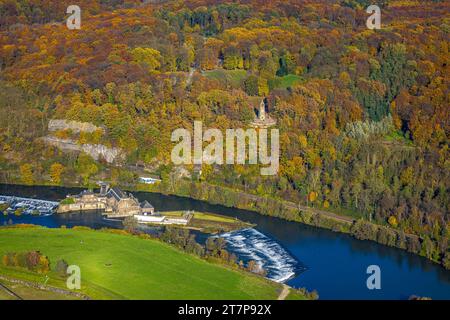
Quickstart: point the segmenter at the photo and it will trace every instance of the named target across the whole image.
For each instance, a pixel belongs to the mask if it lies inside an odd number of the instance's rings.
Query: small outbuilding
[[[146,199],[145,201],[141,203],[141,214],[144,215],[153,215],[154,213],[154,208]]]

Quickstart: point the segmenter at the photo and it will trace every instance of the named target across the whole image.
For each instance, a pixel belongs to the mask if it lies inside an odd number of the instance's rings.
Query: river
[[[148,200],[158,211],[181,210],[206,211],[238,218],[258,225],[254,228],[223,235],[229,242],[229,249],[245,261],[249,259],[260,261],[269,272],[272,279],[284,282],[294,287],[304,287],[310,290],[317,289],[321,299],[408,299],[410,295],[426,296],[435,299],[450,299],[450,272],[424,258],[409,253],[399,249],[387,247],[373,242],[356,240],[351,236],[262,215],[249,211],[234,209],[185,198],[148,193],[135,193],[139,200]],[[103,218],[98,214],[85,213],[80,214],[36,216],[26,215],[15,217],[11,214],[7,217],[0,216],[0,224],[7,223],[10,219],[15,223],[32,223],[51,227],[85,225],[93,228],[110,227],[117,228],[121,226],[121,222]],[[77,194],[81,189],[46,187],[32,187],[0,185],[0,195],[39,199],[51,201],[60,201],[67,193]],[[381,271],[381,290],[371,290],[367,288],[366,281],[369,276],[366,272],[369,265],[378,265]],[[203,235],[198,234],[200,242]]]

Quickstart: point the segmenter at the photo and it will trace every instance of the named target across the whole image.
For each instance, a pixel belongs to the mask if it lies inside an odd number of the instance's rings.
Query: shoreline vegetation
[[[354,219],[350,217],[319,209],[296,204],[285,200],[259,196],[221,186],[213,185],[203,182],[197,182],[181,179],[174,182],[164,181],[151,185],[138,183],[119,185],[123,189],[132,192],[141,192],[158,193],[166,195],[172,195],[206,202],[215,205],[221,205],[226,207],[252,211],[263,215],[275,217],[289,221],[326,229],[336,232],[348,234],[360,240],[369,240],[384,245],[398,248],[423,257],[442,266],[446,269],[450,270],[450,263],[447,257],[440,259],[430,249],[439,246],[428,237],[423,238],[419,236],[405,233],[401,230],[397,230],[390,227],[377,224],[361,219]],[[88,187],[77,184],[66,184],[62,187],[84,188]],[[51,187],[56,185],[42,183],[41,186]]]
[[[142,192],[152,192],[189,198],[223,206],[256,212],[263,215],[275,217],[316,227],[328,229],[334,232],[346,233],[360,240],[369,240],[380,244],[397,248],[422,256],[450,270],[450,263],[444,257],[441,261],[431,250],[436,245],[427,237],[423,238],[413,234],[408,234],[390,227],[377,224],[361,219],[354,219],[350,217],[323,210],[296,204],[288,201],[269,197],[263,197],[234,190],[230,188],[199,182],[194,182],[182,180],[170,185],[163,183],[151,186],[138,184],[131,189]]]
[[[60,298],[103,299],[212,299],[216,300],[229,299],[261,299],[274,300],[278,298],[289,299],[317,299],[317,293],[289,287],[287,293],[284,285],[246,271],[238,267],[225,264],[213,256],[200,257],[192,253],[188,253],[177,246],[160,239],[156,239],[144,234],[133,234],[124,230],[105,229],[95,230],[86,227],[62,228],[48,228],[31,225],[0,226],[0,235],[7,235],[0,238],[0,254],[3,258],[0,267],[2,275],[0,282],[8,291],[14,283],[29,299],[45,298],[56,299]],[[64,289],[68,275],[61,271],[61,265],[69,266],[66,262],[79,266],[82,271],[81,290],[71,291]],[[33,254],[38,255],[46,262],[45,269],[30,268],[28,258],[24,258],[23,265],[16,258],[9,261],[7,257],[27,257]],[[0,290],[0,299],[4,293],[3,286]],[[58,247],[52,244],[58,240]],[[42,290],[48,292],[49,296],[45,295]],[[123,271],[133,269],[132,273]],[[112,282],[108,279],[118,279]]]

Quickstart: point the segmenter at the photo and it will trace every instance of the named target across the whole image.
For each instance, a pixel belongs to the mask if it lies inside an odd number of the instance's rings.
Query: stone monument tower
[[[259,108],[254,108],[255,113],[255,117],[253,122],[251,124],[252,127],[257,128],[267,128],[275,125],[276,124],[276,120],[270,117],[270,116],[266,110],[266,105],[267,101],[264,97],[259,104]]]
[[[265,105],[264,99],[263,99],[260,104],[259,109],[259,120],[264,121],[266,120],[266,116]]]

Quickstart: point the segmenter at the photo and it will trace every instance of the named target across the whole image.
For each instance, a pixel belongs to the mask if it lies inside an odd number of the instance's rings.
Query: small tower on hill
[[[251,124],[252,127],[257,128],[268,128],[272,126],[276,125],[276,120],[270,117],[270,116],[266,110],[267,99],[264,98],[260,101],[259,108],[254,108],[255,113],[255,117],[253,122]]]
[[[264,121],[266,120],[266,113],[265,108],[266,108],[265,104],[264,99],[263,99],[260,104],[259,109],[259,117],[258,115],[259,120]]]

